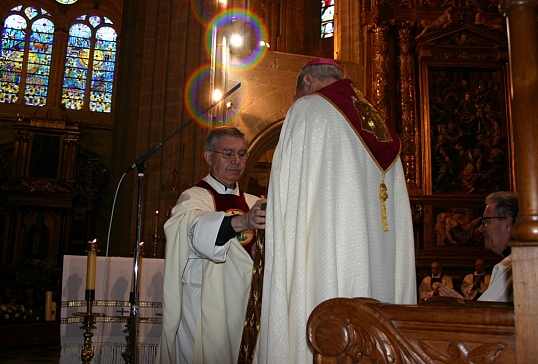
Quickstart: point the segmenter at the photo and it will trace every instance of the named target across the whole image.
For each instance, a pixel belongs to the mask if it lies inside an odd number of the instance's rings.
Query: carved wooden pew
[[[317,306],[311,314],[307,326],[308,341],[314,350],[314,364],[367,363],[509,363],[516,363],[515,344],[514,310],[511,304],[468,301],[464,301],[451,298],[433,298],[420,305],[401,305],[385,304],[369,298],[334,298],[326,301]]]

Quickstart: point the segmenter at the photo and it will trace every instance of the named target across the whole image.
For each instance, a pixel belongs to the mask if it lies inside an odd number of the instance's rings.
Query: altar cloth
[[[95,328],[91,331],[93,335],[91,339],[94,356],[91,363],[106,364],[125,363],[121,354],[126,351],[126,325],[131,306],[129,300],[133,268],[133,258],[113,257],[96,257],[95,301],[91,311],[95,314]],[[82,362],[81,355],[84,341],[83,316],[79,316],[87,311],[87,304],[85,300],[87,256],[65,256],[64,257],[62,286],[61,319],[60,331],[61,337],[61,351],[60,364],[78,364]],[[162,287],[164,259],[145,258],[142,263],[141,272],[139,276],[138,327],[138,363],[153,363],[161,332],[162,314]],[[105,281],[105,267],[108,259],[107,277]],[[107,293],[102,293],[105,286]]]

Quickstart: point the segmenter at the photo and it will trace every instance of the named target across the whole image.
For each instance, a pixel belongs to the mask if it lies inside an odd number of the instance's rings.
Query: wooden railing
[[[386,304],[367,298],[334,298],[326,301],[317,306],[311,314],[308,322],[307,333],[310,344],[314,350],[314,364],[359,363],[496,363],[516,363],[515,343],[514,310],[510,305],[502,303],[486,303],[443,298],[434,298],[421,305],[400,305]]]

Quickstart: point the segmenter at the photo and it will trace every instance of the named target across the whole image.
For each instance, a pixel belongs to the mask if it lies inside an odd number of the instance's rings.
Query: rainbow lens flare
[[[210,97],[211,91],[208,86],[210,84],[211,68],[208,64],[197,69],[187,80],[184,92],[184,103],[187,111],[192,118],[199,124],[206,127],[210,127],[227,125],[233,123],[239,116],[239,111],[242,107],[237,100],[244,100],[244,97],[241,97],[241,89],[237,90],[225,100],[220,101],[223,102],[212,109],[213,111],[204,112],[211,104]],[[225,103],[231,100],[233,95],[234,104],[232,108],[227,109]],[[199,95],[204,93],[208,95],[206,98],[202,97],[200,103]],[[205,86],[208,90],[200,90]],[[225,93],[229,91],[228,89],[221,92]]]
[[[268,47],[260,46],[260,41],[267,41],[267,32],[260,18],[254,14],[243,9],[234,8],[220,13],[215,16],[208,25],[206,31],[205,36],[206,50],[212,59],[212,39],[213,33],[216,29],[220,34],[227,34],[230,38],[233,33],[238,33],[249,39],[249,44],[253,48],[249,50],[249,54],[236,57],[227,65],[230,71],[243,71],[251,69],[258,65],[265,55]],[[214,57],[218,65],[223,66],[222,59],[218,59],[218,57]]]
[[[211,17],[209,13],[208,12],[204,12],[203,7],[203,0],[191,0],[190,2],[190,6],[197,20],[201,23],[207,25],[211,19]]]

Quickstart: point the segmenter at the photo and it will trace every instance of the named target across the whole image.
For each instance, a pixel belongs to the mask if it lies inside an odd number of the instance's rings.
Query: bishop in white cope
[[[333,297],[371,297],[383,302],[409,304],[416,303],[416,293],[413,232],[410,205],[403,168],[399,157],[400,143],[396,133],[382,118],[351,81],[343,78],[341,69],[334,60],[318,59],[306,64],[297,80],[297,100],[287,113],[273,159],[268,192],[265,267],[258,359],[258,363],[281,364],[312,363],[313,355],[307,343],[306,326],[309,315],[318,303]]]

